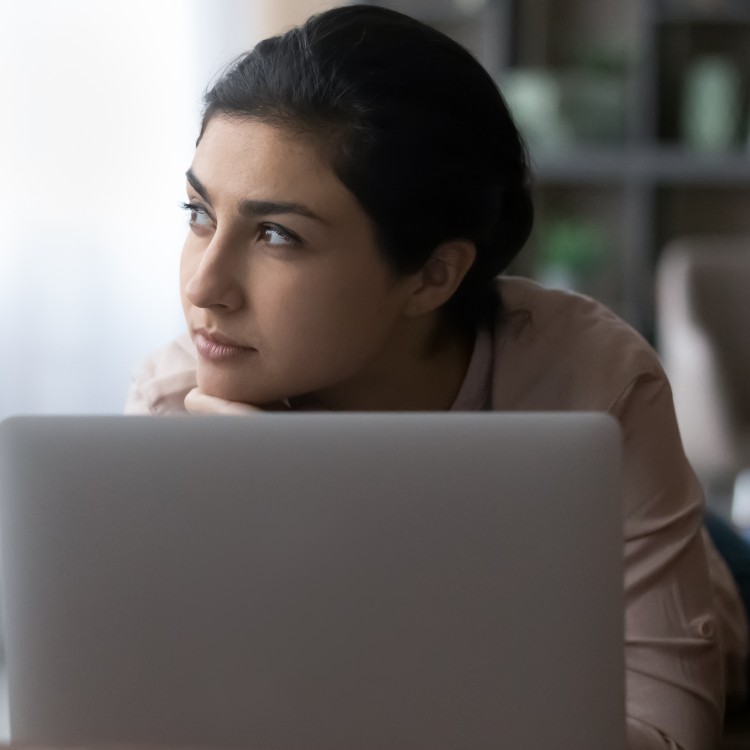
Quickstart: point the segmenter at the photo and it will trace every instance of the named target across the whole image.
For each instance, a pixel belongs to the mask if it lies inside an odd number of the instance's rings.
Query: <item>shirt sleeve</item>
[[[129,416],[136,415],[148,415],[153,413],[151,409],[147,398],[143,391],[142,385],[136,375],[133,379],[129,388],[125,404],[124,413]]]
[[[702,533],[703,491],[685,456],[675,418],[670,388],[663,374],[656,372],[641,375],[633,380],[609,410],[621,423],[623,436],[625,595],[625,654],[628,739],[631,750],[682,748],[686,750],[709,750],[715,747],[720,733],[724,708],[724,692],[719,637],[706,550]]]
[[[166,346],[152,353],[134,374],[128,393],[124,411],[126,415],[152,415],[185,414],[184,398],[196,385],[196,355],[188,337],[182,336]]]

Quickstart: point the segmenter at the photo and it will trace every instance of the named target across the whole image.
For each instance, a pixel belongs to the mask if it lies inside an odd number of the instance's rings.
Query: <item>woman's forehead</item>
[[[324,193],[344,191],[348,192],[319,153],[311,138],[293,134],[284,129],[255,120],[215,116],[208,125],[196,149],[191,170],[208,188],[223,191],[246,190],[254,188],[315,191]]]
[[[365,220],[370,223],[358,200],[339,179],[321,155],[321,149],[311,135],[298,133],[257,120],[218,115],[209,122],[197,147],[189,170],[190,182],[200,195],[216,208],[220,205],[239,205],[247,201],[262,201],[294,203],[304,206],[327,223],[336,224]]]
[[[330,171],[330,167],[324,163],[309,138],[295,135],[284,129],[257,120],[227,117],[214,117],[207,126],[196,149],[196,159],[204,159],[208,166],[254,170],[264,166],[282,167],[288,170],[308,171],[312,168],[320,172]]]

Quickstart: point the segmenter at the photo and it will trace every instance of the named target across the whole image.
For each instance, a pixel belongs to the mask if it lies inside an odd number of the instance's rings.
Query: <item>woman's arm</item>
[[[680,746],[673,740],[657,730],[653,727],[629,716],[627,722],[627,742],[628,750],[654,750],[657,748],[665,750],[689,750]]]
[[[628,736],[631,750],[678,747],[687,750],[710,750],[716,746],[723,718],[724,694],[719,632],[706,553],[702,535],[703,495],[701,487],[685,457],[676,423],[669,384],[660,372],[637,376],[610,408],[622,425],[625,514],[625,647]]]

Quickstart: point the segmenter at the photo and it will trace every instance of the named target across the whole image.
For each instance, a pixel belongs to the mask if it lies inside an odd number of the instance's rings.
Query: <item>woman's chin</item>
[[[206,394],[229,401],[256,405],[256,396],[255,389],[249,388],[247,383],[242,381],[238,378],[229,376],[225,373],[207,372],[199,365],[197,376],[198,387]]]
[[[206,372],[199,366],[197,376],[197,386],[206,394],[228,401],[246,404],[259,407],[283,401],[286,397],[283,393],[273,390],[252,386],[242,379],[236,377],[232,377],[225,373]]]

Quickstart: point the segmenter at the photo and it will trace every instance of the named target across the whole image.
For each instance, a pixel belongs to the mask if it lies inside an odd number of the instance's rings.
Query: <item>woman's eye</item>
[[[287,246],[299,243],[299,240],[296,236],[276,225],[261,225],[259,232],[259,236],[261,240],[272,246]]]
[[[190,203],[182,203],[181,206],[184,210],[188,212],[189,220],[189,225],[192,227],[208,227],[212,226],[212,220],[204,208],[196,204]]]

